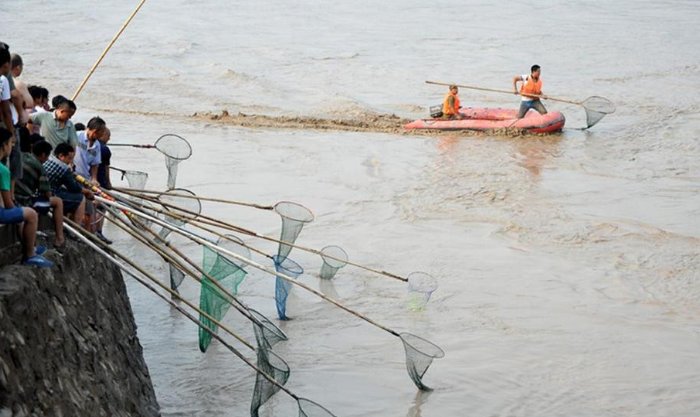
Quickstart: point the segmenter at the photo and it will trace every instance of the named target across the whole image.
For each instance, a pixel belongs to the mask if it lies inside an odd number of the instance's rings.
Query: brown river
[[[306,269],[300,280],[388,327],[426,337],[445,351],[423,378],[435,391],[419,393],[406,374],[400,340],[295,287],[287,307],[294,320],[278,323],[290,339],[274,348],[291,366],[290,389],[327,407],[339,417],[548,416],[700,416],[700,34],[700,5],[697,1],[527,2],[509,3],[405,0],[338,2],[295,1],[245,2],[178,0],[147,2],[77,99],[79,122],[99,113],[111,126],[113,143],[151,143],[163,133],[177,133],[192,143],[193,156],[180,164],[177,185],[200,195],[269,204],[288,199],[309,207],[317,218],[303,229],[297,243],[317,248],[333,243],[346,249],[352,261],[400,274],[426,270],[440,283],[424,311],[408,309],[406,284],[347,266],[330,282],[319,281],[320,257],[293,249],[290,257]],[[255,374],[216,341],[205,355],[198,351],[196,327],[131,279],[126,279],[140,338],[164,416],[247,416]],[[412,135],[390,125],[393,121],[427,116],[427,107],[440,102],[445,89],[423,83],[429,79],[506,89],[534,63],[541,65],[545,94],[578,100],[597,94],[614,101],[618,110],[587,131],[582,108],[546,100],[544,105],[567,115],[567,129],[552,136]],[[58,2],[6,0],[0,8],[1,38],[25,58],[25,80],[69,97],[137,2]],[[204,212],[273,237],[280,233],[279,215],[250,208],[204,203]],[[114,147],[113,166],[149,172],[148,188],[165,190],[166,172],[162,156],[155,151]],[[240,299],[274,318],[274,278],[253,269],[240,288]],[[109,225],[104,234],[167,282],[163,261]],[[517,96],[460,90],[463,106],[517,107]],[[261,416],[294,416],[297,410],[291,398],[279,393],[262,410]],[[344,119],[361,126],[376,119],[389,124],[376,129],[341,129],[313,126],[320,119]],[[253,331],[240,314],[231,310],[224,321],[250,340]],[[260,116],[261,123],[244,123],[206,116],[223,112]],[[197,260],[202,249],[179,236],[172,241]],[[183,297],[199,301],[199,285],[190,279],[181,286]],[[275,244],[248,238],[244,241],[272,254]]]

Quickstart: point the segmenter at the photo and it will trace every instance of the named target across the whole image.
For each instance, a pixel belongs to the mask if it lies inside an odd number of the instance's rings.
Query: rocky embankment
[[[125,285],[120,271],[84,245],[68,240],[64,253],[49,251],[46,256],[57,264],[50,270],[14,265],[0,266],[0,417],[21,416],[156,416],[160,415],[148,370],[144,361]],[[5,243],[2,249],[5,255],[17,253],[17,245]]]

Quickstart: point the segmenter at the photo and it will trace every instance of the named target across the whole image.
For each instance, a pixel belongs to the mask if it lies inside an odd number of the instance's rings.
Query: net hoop
[[[308,223],[314,220],[315,216],[311,210],[300,204],[289,201],[280,201],[274,205],[274,209],[283,219],[287,219],[304,223]]]
[[[435,359],[443,358],[445,354],[443,350],[438,346],[431,342],[423,338],[407,332],[400,333],[400,337],[402,341],[406,346],[410,347],[415,350],[426,356]]]
[[[157,199],[175,207],[164,206],[165,211],[169,211],[178,214],[178,211],[176,207],[180,207],[191,212],[197,214],[201,213],[201,202],[197,199],[184,198],[174,195],[169,194],[185,194],[193,196],[197,195],[188,189],[173,188],[162,193],[157,196]],[[163,219],[170,223],[180,225],[187,223],[187,221],[180,218],[171,217],[166,214],[162,214]],[[190,212],[182,215],[185,216],[193,216]]]
[[[329,245],[321,249],[321,256],[324,262],[333,268],[339,269],[347,265],[348,255],[345,250],[338,246],[334,245]]]
[[[282,258],[276,254],[272,256],[277,271],[289,276],[296,277],[303,274],[304,270],[299,264],[292,260],[287,257]]]
[[[154,145],[156,149],[167,157],[179,161],[188,159],[192,154],[192,149],[188,141],[176,134],[164,134],[156,140]]]
[[[616,111],[616,107],[614,103],[608,99],[600,96],[593,96],[589,97],[581,103],[585,108],[590,110],[596,112],[604,114],[611,114]]]
[[[273,323],[265,316],[252,308],[248,308],[247,310],[253,318],[256,324],[262,327],[263,329],[272,334],[281,341],[283,340],[285,341],[289,339],[286,333]],[[272,346],[277,342],[275,340],[275,343],[271,343]]]
[[[216,245],[234,253],[246,259],[250,260],[252,255],[250,250],[240,238],[231,234],[225,234],[224,236],[219,238]],[[221,256],[225,256],[230,262],[243,269],[250,264],[243,260],[226,256],[220,254]]]
[[[140,171],[131,171],[127,170],[122,173],[122,179],[126,179],[127,183],[128,183],[130,188],[134,189],[138,189],[140,190],[144,189],[149,176],[148,173]]]
[[[431,294],[438,288],[438,284],[436,279],[431,275],[424,272],[413,272],[407,276],[409,291],[413,291],[427,294]]]
[[[299,417],[337,417],[327,409],[319,404],[315,402],[305,398],[298,398],[297,401],[299,409]]]

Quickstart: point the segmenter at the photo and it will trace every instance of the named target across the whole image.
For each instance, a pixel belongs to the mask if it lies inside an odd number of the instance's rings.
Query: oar
[[[603,97],[597,96],[591,96],[581,101],[560,98],[543,95],[529,94],[525,95],[520,93],[515,93],[527,97],[532,97],[561,102],[582,106],[586,112],[587,118],[587,129],[591,127],[600,121],[604,115],[614,113],[615,109],[615,105],[609,100]],[[482,91],[493,92],[508,94],[514,94],[513,90],[507,90],[488,88],[468,85],[447,83],[434,81],[424,81],[428,84],[447,86],[454,85],[460,88],[463,88]]]

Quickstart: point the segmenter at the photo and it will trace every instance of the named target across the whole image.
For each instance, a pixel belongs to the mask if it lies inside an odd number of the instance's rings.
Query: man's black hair
[[[11,62],[11,56],[9,50],[0,48],[0,66],[4,65],[9,62]]]
[[[73,110],[73,111],[77,110],[77,108],[74,102],[64,97],[63,96],[63,100],[58,102],[56,106],[53,107],[56,109],[63,108],[67,108]]]
[[[12,135],[7,129],[0,127],[0,147],[2,146],[8,141],[12,138]]]
[[[90,119],[87,124],[87,128],[91,130],[100,130],[105,128],[106,127],[106,123],[103,119],[98,116],[97,116]]]
[[[63,142],[58,144],[54,150],[54,155],[57,157],[64,155],[67,155],[73,152],[75,152],[75,149],[70,144]]]
[[[531,73],[536,71],[540,69],[541,67],[538,65],[536,64],[531,67]]]
[[[30,131],[25,127],[23,126],[18,128],[19,134],[19,143],[21,152],[31,152],[31,136]]]
[[[51,144],[41,138],[42,139],[36,142],[32,145],[32,153],[38,157],[42,155],[50,155],[53,148]]]
[[[41,88],[41,98],[44,99],[48,100],[49,96],[49,90],[43,87],[39,87]]]
[[[12,53],[11,56],[11,68],[15,68],[19,66],[23,66],[23,61],[20,55],[15,53]]]
[[[33,99],[41,99],[42,95],[42,87],[34,85],[28,86],[28,90]]]
[[[69,99],[61,95],[56,95],[58,96],[53,97],[51,101],[51,107],[55,109],[59,107],[60,104]]]
[[[79,122],[74,124],[74,127],[76,131],[84,131],[86,128],[86,126],[82,123]]]

